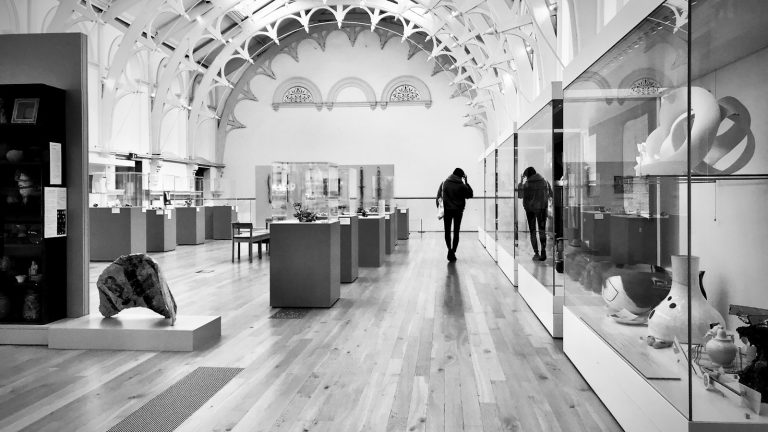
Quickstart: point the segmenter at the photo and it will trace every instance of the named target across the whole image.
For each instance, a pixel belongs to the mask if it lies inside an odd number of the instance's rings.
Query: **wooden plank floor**
[[[153,255],[164,269],[182,314],[222,315],[222,341],[203,351],[187,353],[60,351],[40,347],[0,346],[0,430],[51,431],[105,431],[197,366],[242,367],[243,371],[177,430],[184,431],[553,431],[620,431],[620,427],[563,354],[561,342],[553,341],[473,235],[465,233],[455,265],[446,263],[442,235],[427,234],[402,241],[380,269],[361,269],[356,283],[342,285],[342,298],[332,309],[314,309],[301,320],[272,320],[268,299],[269,259],[230,263],[229,241],[216,241],[197,246],[181,246],[175,251]],[[106,264],[91,264],[92,312],[98,309],[95,280]]]

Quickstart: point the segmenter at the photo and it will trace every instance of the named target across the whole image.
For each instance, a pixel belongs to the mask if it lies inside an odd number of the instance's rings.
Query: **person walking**
[[[523,207],[525,211],[529,229],[530,240],[534,253],[533,260],[544,261],[547,259],[546,252],[546,228],[547,212],[549,200],[552,196],[552,190],[550,185],[547,180],[532,167],[528,167],[524,171],[521,177],[521,181],[518,187],[519,195],[523,200]],[[537,227],[538,226],[539,245],[537,245],[536,235]]]
[[[466,198],[473,198],[473,191],[468,182],[467,176],[461,168],[456,168],[451,175],[446,178],[441,184],[437,192],[436,204],[439,208],[440,200],[442,199],[444,210],[443,223],[444,221],[445,242],[448,249],[447,259],[452,262],[456,261],[456,252],[459,242],[460,228],[464,210],[466,205]],[[451,232],[453,224],[453,237],[451,240]]]

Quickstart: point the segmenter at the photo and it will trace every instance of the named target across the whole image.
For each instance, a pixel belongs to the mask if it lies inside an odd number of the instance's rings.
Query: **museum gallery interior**
[[[768,432],[768,224],[768,84],[768,2],[761,0],[0,0],[0,431],[509,431]]]

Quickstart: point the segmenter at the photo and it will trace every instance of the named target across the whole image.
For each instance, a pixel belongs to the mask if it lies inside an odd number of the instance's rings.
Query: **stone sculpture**
[[[110,318],[124,309],[135,307],[145,307],[171,320],[171,325],[175,324],[177,306],[166,281],[157,263],[151,258],[144,254],[132,254],[120,257],[107,267],[99,277],[97,283],[100,299],[99,311],[105,317]]]

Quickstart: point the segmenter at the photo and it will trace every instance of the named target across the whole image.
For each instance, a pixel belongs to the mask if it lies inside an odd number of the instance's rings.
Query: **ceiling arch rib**
[[[372,0],[363,7],[356,5],[347,5],[345,10],[345,1],[338,1],[331,5],[336,7],[333,14],[338,23],[339,17],[344,17],[351,9],[378,9],[394,13],[399,21],[404,24],[403,36],[406,37],[418,27],[422,27],[427,35],[434,35],[442,25],[442,21],[432,17],[425,17],[404,8],[392,8],[393,4],[385,0]],[[262,29],[281,21],[289,15],[295,15],[306,8],[305,6],[311,5],[310,10],[322,8],[314,2],[304,0],[289,4],[284,4],[282,8],[277,9],[265,8],[253,14],[246,20],[253,24],[252,29]],[[241,45],[251,35],[247,32],[241,32],[229,43],[224,46],[204,74],[201,85],[204,89],[212,84],[217,71],[223,68],[225,59],[234,50],[233,46]],[[190,142],[195,142],[194,137],[202,110],[201,101],[198,94],[193,102],[189,127]],[[190,149],[190,156],[195,157],[194,149]],[[279,43],[280,36],[275,36],[275,43]]]

